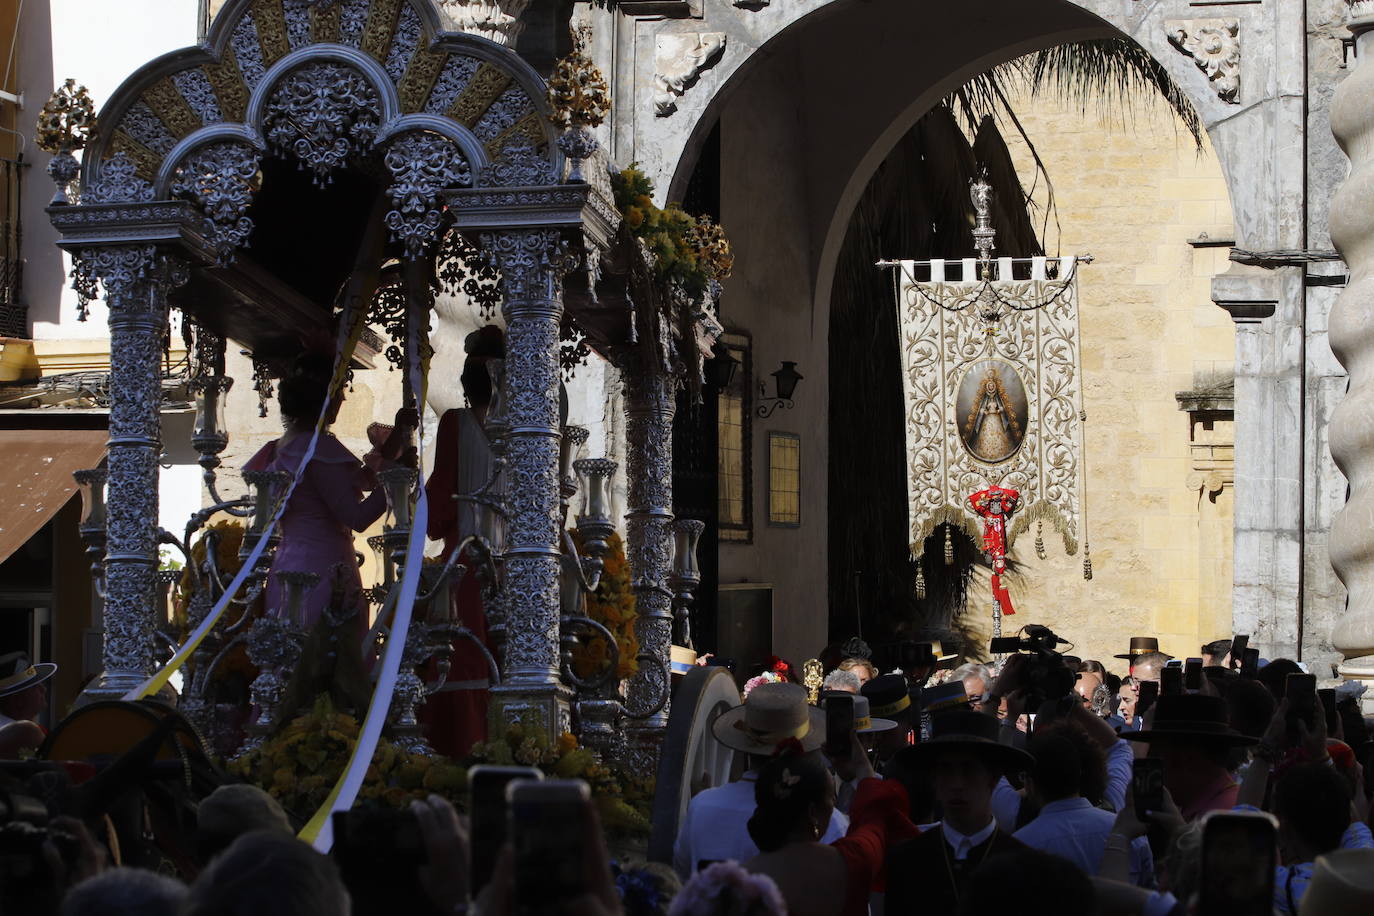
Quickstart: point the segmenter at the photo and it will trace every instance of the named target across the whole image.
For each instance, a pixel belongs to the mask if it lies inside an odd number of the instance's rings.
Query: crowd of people
[[[1030,627],[1017,650],[991,663],[959,662],[934,642],[904,646],[901,668],[883,673],[857,639],[818,685],[802,686],[790,664],[775,659],[746,683],[743,701],[711,722],[711,736],[744,763],[738,779],[697,791],[680,819],[671,864],[612,862],[592,804],[557,781],[543,783],[548,808],[512,809],[510,835],[498,851],[438,796],[413,804],[405,819],[370,821],[326,856],[295,837],[290,820],[270,795],[250,785],[224,785],[199,803],[190,849],[180,850],[195,877],[190,882],[120,863],[121,852],[95,840],[99,826],[69,817],[29,818],[13,778],[0,792],[0,913],[125,914],[252,914],[489,913],[859,916],[863,914],[1107,913],[1320,916],[1374,912],[1374,851],[1368,787],[1374,744],[1353,683],[1327,693],[1294,661],[1231,657],[1231,640],[1205,646],[1195,658],[1173,660],[1152,638],[1133,638],[1120,666],[1061,655],[1049,631]],[[11,717],[50,673],[10,658],[0,683],[0,705]]]

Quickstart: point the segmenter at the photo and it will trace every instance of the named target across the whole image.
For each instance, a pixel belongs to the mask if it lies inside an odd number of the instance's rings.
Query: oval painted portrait
[[[959,424],[959,435],[964,448],[975,458],[986,463],[999,463],[1014,456],[1024,440],[1028,415],[1028,396],[1020,376],[1010,364],[996,359],[986,359],[973,364],[967,369],[959,385],[956,398],[956,418]]]

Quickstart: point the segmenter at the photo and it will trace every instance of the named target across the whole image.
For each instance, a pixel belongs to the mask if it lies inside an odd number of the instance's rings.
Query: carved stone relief
[[[677,101],[696,81],[701,73],[717,62],[726,44],[726,35],[722,32],[704,33],[679,33],[659,34],[656,39],[654,85],[655,90],[654,103],[657,117],[667,117],[677,110]]]
[[[1234,104],[1240,104],[1240,70],[1239,21],[1235,19],[1216,19],[1172,20],[1165,23],[1169,41],[1179,51],[1194,59],[1197,66],[1207,77],[1222,100]]]
[[[503,46],[513,47],[526,26],[520,18],[530,4],[530,0],[439,0],[440,10],[452,21],[455,30],[480,36]]]

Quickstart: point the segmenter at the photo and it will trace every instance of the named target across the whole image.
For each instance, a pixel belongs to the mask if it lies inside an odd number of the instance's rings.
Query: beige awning
[[[108,434],[105,430],[9,430],[0,431],[0,562],[4,562],[71,499],[78,488],[72,475],[75,470],[96,467],[103,457]]]

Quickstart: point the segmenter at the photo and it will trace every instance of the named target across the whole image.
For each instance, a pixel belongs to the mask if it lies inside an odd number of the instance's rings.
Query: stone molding
[[[520,18],[530,4],[530,0],[439,0],[439,8],[457,31],[480,36],[502,46],[514,47],[526,25]]]
[[[727,39],[724,32],[707,32],[703,33],[660,33],[656,38],[654,65],[655,113],[658,117],[666,117],[677,111],[677,101],[697,80],[701,73],[715,64],[723,52]]]
[[[1208,77],[1221,101],[1233,104],[1240,103],[1240,75],[1241,57],[1239,35],[1239,20],[1232,18],[1210,18],[1212,19],[1169,20],[1164,23],[1169,42],[1182,53],[1194,59],[1196,66]]]

